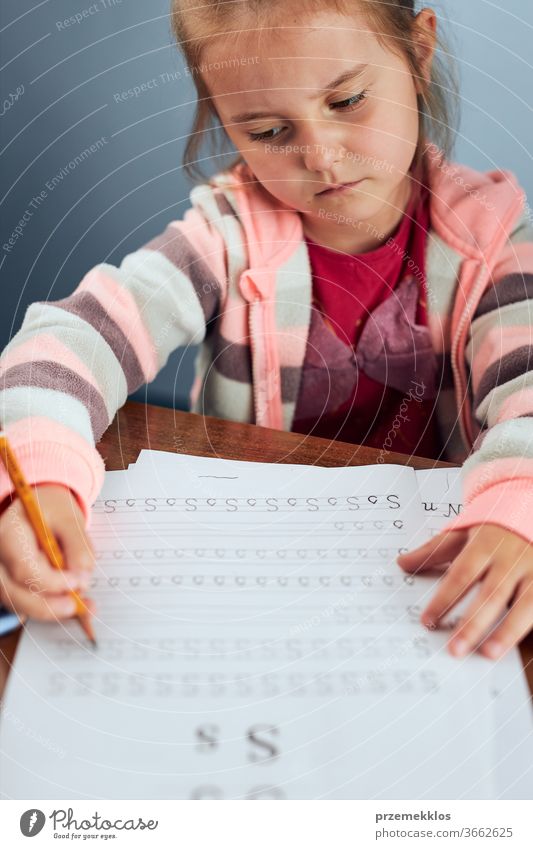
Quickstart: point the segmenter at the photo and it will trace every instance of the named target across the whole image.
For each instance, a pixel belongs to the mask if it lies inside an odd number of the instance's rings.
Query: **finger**
[[[35,534],[28,522],[21,506],[17,503],[2,518],[0,525],[0,560],[6,568],[14,581],[36,592],[62,593],[70,589],[85,588],[87,581],[81,581],[81,576],[73,573],[68,569],[60,571],[53,567],[44,553],[38,546]]]
[[[423,624],[430,628],[435,627],[439,620],[457,604],[475,582],[481,578],[490,564],[492,554],[471,545],[467,545],[453,562],[440,584],[438,591],[422,613],[421,617]]]
[[[454,559],[464,545],[467,539],[467,533],[461,530],[438,534],[418,548],[399,556],[396,561],[404,570],[410,572],[423,571]]]
[[[91,573],[95,565],[95,554],[93,546],[86,533],[78,517],[69,516],[54,532],[63,552],[68,569],[78,576],[83,574],[86,578]]]
[[[483,654],[494,659],[501,657],[507,651],[519,642],[527,635],[533,626],[533,578],[529,576],[520,582],[515,599],[505,618],[483,643],[480,648]]]
[[[61,593],[71,589],[85,589],[89,578],[79,573],[73,573],[69,568],[61,571],[53,567],[45,554],[37,545],[34,533],[28,524],[24,523],[20,527],[16,535],[10,534],[3,534],[0,559],[12,578],[17,583],[30,589],[34,592],[40,592]]]
[[[62,550],[66,567],[75,573],[90,571],[94,568],[95,560],[95,554],[93,546],[85,530],[85,519],[82,511],[73,493],[69,491],[55,491],[51,493],[47,487],[41,487],[36,490],[36,498],[42,502],[43,515],[47,516],[47,522]]]
[[[54,620],[71,617],[76,613],[76,606],[74,600],[67,594],[53,594],[33,592],[12,580],[4,567],[0,565],[0,597],[2,602],[8,609],[12,610],[20,616],[27,615],[38,620]]]
[[[509,577],[506,564],[499,569],[491,568],[482,582],[478,594],[465,611],[461,622],[452,635],[448,643],[450,651],[454,656],[459,657],[464,655],[479,645],[484,636],[505,611],[515,589],[517,577]]]

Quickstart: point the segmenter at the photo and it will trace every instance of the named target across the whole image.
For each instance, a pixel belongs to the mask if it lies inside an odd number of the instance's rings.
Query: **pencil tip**
[[[89,641],[92,647],[92,648],[96,650],[98,647],[96,641],[96,640],[91,638]]]

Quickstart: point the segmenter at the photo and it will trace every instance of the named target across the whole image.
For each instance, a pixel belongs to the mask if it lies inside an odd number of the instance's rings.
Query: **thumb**
[[[78,525],[71,521],[66,523],[62,528],[57,530],[56,535],[61,546],[65,559],[67,567],[74,572],[85,572],[89,573],[94,569],[95,561],[94,549],[81,524]]]
[[[424,571],[450,561],[454,559],[462,549],[467,539],[467,531],[460,529],[453,531],[446,531],[437,535],[419,547],[401,555],[397,558],[397,562],[404,571],[409,572]]]
[[[61,509],[54,514],[54,533],[61,547],[66,563],[67,568],[75,572],[91,572],[95,564],[95,554],[93,546],[85,530],[85,520],[83,514],[76,501],[72,499],[71,503],[62,504]]]

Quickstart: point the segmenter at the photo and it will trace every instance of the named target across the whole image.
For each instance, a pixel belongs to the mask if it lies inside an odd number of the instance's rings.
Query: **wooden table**
[[[325,466],[355,466],[375,463],[379,453],[377,449],[237,423],[129,401],[119,412],[98,446],[108,470],[123,469],[131,462],[135,461],[141,448],[157,449],[204,456],[253,461],[306,464]],[[21,630],[0,639],[0,696],[2,695]],[[451,467],[451,464],[392,452],[386,456],[386,462],[412,466],[416,469]],[[533,631],[520,647],[531,693],[533,694]]]

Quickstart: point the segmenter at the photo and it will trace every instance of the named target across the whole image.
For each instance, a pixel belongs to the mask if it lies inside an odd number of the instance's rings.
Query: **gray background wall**
[[[71,292],[89,268],[102,261],[118,264],[124,255],[148,241],[188,207],[191,184],[181,171],[181,156],[193,113],[194,89],[172,40],[168,15],[170,0],[39,0],[0,0],[0,200],[1,229],[0,246],[0,349],[21,325],[26,307],[34,300],[57,299]],[[488,0],[442,0],[432,6],[441,17],[458,62],[462,83],[462,118],[454,159],[479,169],[509,168],[515,172],[531,199],[533,195],[533,145],[531,44],[533,36],[533,5],[530,0],[506,0],[504,8]],[[191,352],[177,351],[154,382],[138,391],[134,397],[186,409],[192,371]],[[72,170],[67,164],[99,139],[98,150]],[[21,236],[8,252],[3,246],[23,216],[27,217]],[[136,96],[119,99],[122,92],[153,80],[152,87]],[[60,22],[84,9],[88,16],[67,28]],[[228,156],[211,163],[211,172],[227,163]],[[64,168],[67,173],[50,189],[51,182]]]

